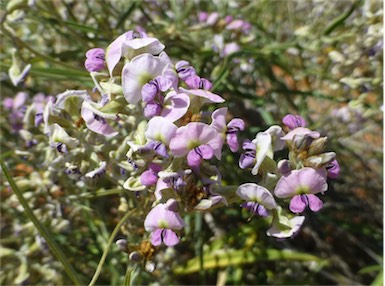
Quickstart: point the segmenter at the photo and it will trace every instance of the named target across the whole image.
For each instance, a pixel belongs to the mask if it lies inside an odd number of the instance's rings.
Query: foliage
[[[277,241],[264,235],[268,223],[263,219],[248,220],[248,214],[237,207],[184,217],[190,224],[181,243],[174,248],[161,248],[155,259],[157,269],[151,274],[137,268],[128,268],[129,257],[111,242],[125,237],[133,246],[144,231],[138,218],[143,210],[139,209],[120,220],[131,202],[124,200],[125,194],[108,180],[98,181],[97,191],[79,183],[75,189],[70,182],[63,180],[50,185],[48,171],[41,168],[43,162],[32,153],[28,153],[23,139],[13,134],[8,110],[1,106],[1,156],[17,186],[12,188],[12,182],[4,168],[1,189],[1,284],[69,284],[71,275],[65,274],[66,264],[55,258],[49,247],[53,243],[65,257],[83,283],[90,281],[97,268],[101,271],[96,283],[118,285],[126,283],[143,284],[365,284],[382,285],[382,185],[383,181],[382,148],[383,10],[379,1],[214,1],[65,1],[2,1],[1,30],[1,97],[14,97],[20,91],[26,91],[31,99],[36,94],[56,95],[68,89],[91,89],[95,86],[84,66],[86,50],[96,47],[105,47],[120,34],[140,26],[164,43],[171,58],[188,60],[196,69],[199,75],[213,80],[213,90],[227,99],[232,116],[245,118],[247,126],[241,137],[253,138],[257,132],[278,123],[286,113],[300,114],[310,123],[310,127],[328,136],[328,149],[336,151],[343,175],[330,184],[324,208],[317,216],[307,213],[310,218],[294,240]],[[253,181],[254,177],[236,168],[238,158],[229,152],[224,154],[225,161],[220,170],[227,185]],[[31,68],[24,82],[15,87],[9,78],[8,71],[16,61],[11,59],[13,52],[21,70],[30,63]],[[225,29],[227,15],[251,23],[251,32],[247,34]],[[22,200],[17,198],[22,194],[27,201],[41,228],[48,229],[48,235],[36,229]],[[213,25],[201,23],[198,18],[201,11],[218,14],[218,19]],[[239,49],[226,55],[224,46],[235,42]],[[283,159],[286,155],[283,151],[277,155]],[[38,136],[39,143],[48,139]]]

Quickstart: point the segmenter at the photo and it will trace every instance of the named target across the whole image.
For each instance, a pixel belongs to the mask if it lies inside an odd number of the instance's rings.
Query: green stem
[[[362,1],[356,1],[351,7],[350,9],[338,17],[324,30],[323,35],[327,36],[330,34],[340,25],[353,13],[356,8],[362,4]]]
[[[54,241],[53,237],[49,231],[44,227],[34,214],[21,192],[18,188],[8,170],[2,159],[0,162],[2,170],[12,189],[18,198],[19,201],[23,207],[26,214],[31,220],[37,229],[40,234],[46,241],[49,247],[58,260],[60,261],[69,277],[75,285],[83,285],[83,284],[75,271],[60,248],[58,244]]]
[[[99,262],[98,266],[92,279],[90,283],[89,282],[89,286],[95,285],[96,282],[100,274],[108,253],[111,246],[114,241],[115,237],[120,229],[122,225],[135,211],[136,210],[132,210],[128,212],[127,212],[125,216],[120,220],[114,229],[109,239],[101,258]]]

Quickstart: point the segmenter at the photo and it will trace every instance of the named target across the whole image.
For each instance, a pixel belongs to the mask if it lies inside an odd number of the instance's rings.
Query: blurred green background
[[[310,123],[310,127],[328,137],[328,149],[335,151],[341,166],[341,176],[331,182],[324,198],[325,206],[318,214],[307,212],[305,226],[293,240],[277,241],[264,235],[268,225],[262,220],[247,221],[247,215],[237,206],[217,209],[210,214],[199,214],[190,218],[191,226],[182,242],[175,249],[161,250],[156,259],[157,269],[152,273],[141,272],[136,283],[155,285],[188,284],[255,285],[295,284],[382,285],[383,239],[383,3],[379,1],[183,1],[74,1],[70,0],[42,1],[2,1],[1,6],[1,98],[14,97],[17,92],[25,91],[31,96],[42,91],[45,95],[55,95],[69,89],[93,89],[93,83],[83,65],[86,51],[94,47],[106,48],[110,42],[125,31],[141,27],[165,44],[167,53],[174,60],[187,59],[197,70],[199,75],[214,81],[214,91],[227,99],[232,116],[245,118],[247,129],[241,136],[252,140],[257,132],[273,124],[279,124],[286,113],[300,114]],[[53,192],[45,190],[44,182],[24,187],[23,191],[35,213],[41,216],[43,224],[49,227],[72,265],[86,283],[91,279],[112,231],[117,223],[119,196],[113,194],[107,197],[84,197],[76,201],[67,199],[65,188]],[[72,283],[29,220],[3,176],[1,186],[1,253],[0,285],[59,285]],[[22,141],[10,131],[5,109],[1,108],[1,153],[15,179],[38,177],[43,170],[34,170],[28,162],[21,159]],[[126,271],[127,255],[112,245],[97,284],[122,285]],[[228,153],[221,169],[226,184],[239,184],[256,180],[251,175],[237,168],[238,157]],[[31,63],[32,67],[26,80],[15,88],[8,77],[14,47],[18,59],[25,65]],[[226,29],[225,16],[250,22],[250,30],[247,34]],[[213,25],[201,24],[198,19],[199,12],[218,13],[218,19]],[[222,49],[227,43],[237,43],[238,50],[228,55]],[[61,208],[61,216],[52,215],[51,205]],[[134,228],[135,222],[128,222],[126,228],[130,231],[144,232]]]

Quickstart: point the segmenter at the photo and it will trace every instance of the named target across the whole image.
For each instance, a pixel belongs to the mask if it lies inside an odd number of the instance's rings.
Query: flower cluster
[[[91,93],[85,90],[69,90],[54,97],[35,96],[31,105],[24,109],[25,95],[19,94],[14,100],[6,99],[2,104],[10,110],[10,118],[16,123],[15,130],[28,135],[30,148],[40,148],[32,146],[33,134],[26,130],[36,133],[36,128],[40,128],[48,138],[50,149],[46,153],[44,162],[51,176],[66,176],[78,186],[91,185],[98,179],[107,178],[122,189],[134,192],[136,196],[151,196],[152,207],[143,223],[153,246],[161,245],[173,246],[180,242],[180,234],[186,224],[182,217],[187,212],[208,210],[215,207],[232,203],[234,197],[226,193],[218,167],[224,147],[235,153],[241,144],[243,151],[238,162],[241,169],[251,169],[252,175],[258,175],[258,183],[248,183],[232,188],[243,202],[241,206],[255,215],[272,218],[272,226],[266,234],[279,238],[291,237],[298,231],[304,220],[304,216],[286,215],[275,199],[290,200],[289,209],[296,214],[302,213],[307,206],[312,212],[322,209],[322,201],[315,195],[327,191],[327,177],[334,178],[339,174],[339,167],[333,152],[324,152],[327,137],[321,137],[319,133],[306,128],[306,121],[301,116],[287,115],[283,120],[287,133],[280,127],[275,125],[257,134],[254,140],[239,143],[237,133],[245,129],[244,120],[237,118],[229,119],[228,108],[223,106],[225,99],[212,91],[213,84],[207,79],[200,77],[188,61],[172,60],[164,50],[165,46],[156,38],[149,36],[143,31],[128,31],[113,41],[106,49],[98,48],[92,49],[86,53],[85,67],[90,73],[95,85]],[[286,144],[289,149],[289,158],[275,163],[274,152],[282,149]],[[228,29],[248,29],[247,23],[229,19]]]
[[[303,213],[307,206],[311,211],[318,212],[324,204],[315,194],[322,193],[328,190],[327,178],[337,178],[340,168],[333,152],[324,152],[327,141],[327,137],[320,137],[320,133],[306,128],[306,122],[301,116],[289,114],[282,119],[283,123],[288,131],[286,135],[280,126],[272,126],[265,131],[258,133],[253,141],[244,141],[243,146],[244,152],[241,156],[239,164],[241,169],[252,168],[252,175],[260,174],[262,178],[260,184],[248,183],[241,185],[236,191],[239,196],[246,201],[240,206],[251,211],[253,215],[266,216],[272,215],[272,227],[267,231],[267,235],[282,238],[290,237],[297,233],[305,218],[304,216],[297,216],[290,219],[282,215],[282,210],[273,197],[290,200],[289,207],[290,211],[296,214]],[[286,144],[289,149],[288,159],[281,160],[276,164],[273,157],[275,151],[282,149]]]

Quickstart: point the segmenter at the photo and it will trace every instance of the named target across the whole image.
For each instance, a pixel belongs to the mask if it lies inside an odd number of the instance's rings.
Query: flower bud
[[[120,250],[124,252],[127,252],[127,240],[125,239],[120,239],[115,242],[117,246],[119,249]]]
[[[315,139],[310,145],[308,151],[309,156],[315,155],[319,154],[323,152],[325,148],[327,140],[327,137],[320,137],[322,138]]]
[[[278,163],[277,167],[279,172],[284,176],[290,175],[291,171],[290,161],[283,159],[285,160],[280,160]]]
[[[129,259],[134,262],[138,263],[142,261],[143,259],[143,257],[141,253],[137,251],[133,251],[135,252],[131,252],[129,255]]]

